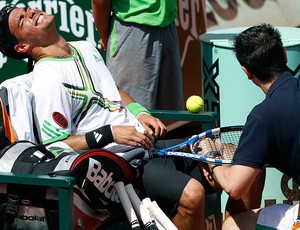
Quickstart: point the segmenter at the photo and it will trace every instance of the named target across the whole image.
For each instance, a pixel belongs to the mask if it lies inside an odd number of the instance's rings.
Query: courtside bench
[[[73,204],[73,186],[76,180],[72,177],[56,176],[25,174],[7,173],[0,173],[0,184],[5,184],[9,183],[16,184],[37,185],[41,186],[54,187],[58,187],[59,211],[59,229],[67,230],[68,229],[74,229],[73,217],[74,213]],[[213,112],[191,113],[187,111],[161,110],[151,110],[152,115],[162,120],[185,121],[194,121],[202,123],[202,131],[216,127],[219,117],[217,113]],[[205,212],[207,229],[215,230],[216,229],[221,229],[222,219],[220,195],[218,194],[214,194],[206,196],[206,208]],[[121,222],[114,224],[116,225],[103,229],[110,230],[114,230],[121,229],[118,227],[126,226],[126,222]]]
[[[73,185],[75,185],[75,177],[59,176],[37,175],[32,174],[10,173],[0,173],[0,184],[19,184],[26,185],[39,186],[54,187],[58,189],[59,226],[59,229],[66,230],[70,229],[74,229],[74,224],[73,217],[74,219],[73,196]]]

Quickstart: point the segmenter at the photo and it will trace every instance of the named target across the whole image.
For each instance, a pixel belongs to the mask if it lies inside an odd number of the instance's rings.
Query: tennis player
[[[34,119],[37,132],[37,139],[44,144],[50,144],[57,141],[63,141],[74,149],[84,149],[105,148],[115,143],[147,149],[152,145],[153,135],[159,138],[164,136],[166,128],[161,121],[151,116],[148,110],[136,103],[125,93],[117,87],[101,56],[94,46],[86,41],[66,42],[64,38],[57,32],[54,17],[36,9],[7,6],[1,9],[0,21],[1,31],[0,42],[0,51],[10,57],[18,59],[31,58],[35,61],[34,69],[31,74],[32,105],[34,113]],[[204,201],[206,192],[216,192],[207,183],[197,164],[185,161],[174,161],[170,159],[156,159],[148,162],[145,166],[142,178],[146,195],[157,201],[170,217],[179,229],[204,229]]]
[[[286,52],[283,45],[279,31],[271,25],[267,24],[262,24],[248,28],[239,34],[234,41],[234,50],[237,58],[248,78],[266,94],[265,100],[261,103],[254,107],[248,116],[238,147],[233,159],[233,165],[230,167],[216,166],[212,167],[214,178],[218,181],[221,186],[233,199],[237,199],[244,195],[251,187],[256,176],[266,164],[270,164],[279,170],[292,178],[300,185],[300,86],[300,80],[294,77],[286,65],[287,61]],[[227,230],[232,229],[292,229],[293,223],[297,217],[297,206],[291,206],[283,204],[278,204],[273,206],[249,212],[228,218],[225,222],[223,228]]]

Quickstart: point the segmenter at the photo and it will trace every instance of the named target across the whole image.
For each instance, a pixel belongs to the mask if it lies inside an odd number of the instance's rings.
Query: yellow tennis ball
[[[193,95],[194,96],[190,96],[187,100],[186,103],[186,107],[190,112],[197,113],[201,111],[204,107],[204,103],[203,99],[199,96]]]

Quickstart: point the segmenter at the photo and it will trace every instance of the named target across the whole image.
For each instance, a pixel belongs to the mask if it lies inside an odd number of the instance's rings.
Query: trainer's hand
[[[112,126],[112,132],[114,140],[116,143],[126,145],[148,149],[152,146],[152,140],[153,138],[151,134],[146,130],[145,129],[144,134],[143,134],[139,132],[138,131],[135,126]]]
[[[101,38],[100,41],[100,50],[106,50],[107,46],[107,41],[105,41],[105,40]]]
[[[156,134],[154,135],[158,138],[160,138],[164,137],[167,131],[167,129],[166,127],[159,119],[152,116],[151,115],[142,113],[137,116],[137,118],[139,121],[147,131],[151,134]]]

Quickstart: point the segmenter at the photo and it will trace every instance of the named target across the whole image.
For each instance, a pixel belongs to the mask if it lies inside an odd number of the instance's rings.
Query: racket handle
[[[131,202],[136,212],[140,217],[146,229],[147,230],[159,230],[156,225],[154,220],[150,217],[149,210],[144,206],[134,190],[132,184],[127,184],[125,187],[126,191]]]
[[[156,202],[157,201],[152,201],[148,198],[146,198],[141,202],[150,210],[150,214],[154,216],[154,217],[157,221],[164,229],[171,230],[177,230],[177,228],[173,223],[167,216],[160,208]]]
[[[150,202],[151,202],[150,198],[145,198],[142,202],[149,211],[150,217],[154,219],[157,227],[159,230],[168,230],[164,228],[159,222],[152,212],[148,209],[144,203],[145,203],[145,200],[149,201]]]
[[[119,197],[124,210],[130,224],[132,229],[135,230],[141,230],[141,228],[139,224],[138,218],[132,206],[129,198],[125,189],[124,184],[121,180],[120,182],[116,182],[114,185],[115,190],[116,190]]]

